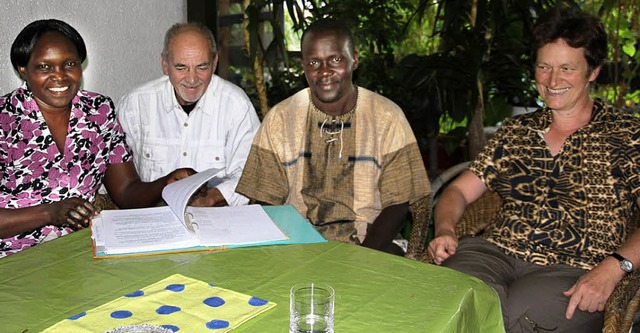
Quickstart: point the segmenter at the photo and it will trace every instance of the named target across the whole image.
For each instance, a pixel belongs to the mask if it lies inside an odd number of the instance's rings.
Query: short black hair
[[[544,14],[536,23],[533,30],[533,51],[534,57],[537,56],[537,50],[546,45],[560,39],[564,40],[568,45],[574,48],[584,48],[585,57],[590,70],[591,71],[603,64],[607,54],[607,36],[602,22],[596,17],[587,13],[576,7],[555,7]]]
[[[305,37],[308,33],[330,31],[335,31],[346,38],[349,50],[352,54],[356,54],[356,49],[353,36],[350,29],[344,21],[328,17],[326,17],[317,20],[311,23],[304,31],[301,37],[301,44],[302,46]]]
[[[17,71],[19,67],[26,67],[30,58],[34,46],[39,37],[46,32],[58,32],[67,37],[75,46],[81,63],[86,59],[86,47],[83,39],[76,29],[65,22],[54,19],[48,19],[44,20],[38,20],[29,24],[18,34],[11,47],[10,59],[14,69]]]

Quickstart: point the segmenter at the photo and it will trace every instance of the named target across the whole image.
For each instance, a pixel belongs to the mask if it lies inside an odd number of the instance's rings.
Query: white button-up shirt
[[[134,163],[142,180],[146,182],[155,180],[168,174],[178,168],[189,167],[199,172],[213,167],[225,170],[217,176],[223,177],[222,182],[215,184],[230,206],[249,203],[247,198],[234,192],[240,177],[255,134],[260,124],[255,109],[244,91],[234,84],[214,75],[206,91],[189,115],[184,112],[177,100],[170,80],[166,75],[143,85],[123,97],[117,105],[116,112],[126,134],[126,141],[133,151]]]

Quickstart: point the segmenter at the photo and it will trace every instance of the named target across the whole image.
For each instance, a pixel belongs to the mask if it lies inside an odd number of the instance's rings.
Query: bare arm
[[[570,297],[566,312],[566,318],[571,319],[577,308],[583,311],[593,312],[598,311],[603,311],[606,302],[614,290],[616,285],[624,277],[625,272],[621,270],[619,260],[609,256],[602,261],[595,268],[581,276],[575,284],[568,290],[563,295]],[[637,270],[640,265],[640,228],[634,232],[616,252],[628,259],[633,263],[634,270]],[[640,200],[636,203],[640,206]]]
[[[408,203],[402,203],[384,208],[367,231],[367,235],[362,245],[371,248],[384,251],[389,247],[394,238],[402,228],[404,226],[409,208]]]
[[[48,225],[67,225],[75,230],[87,227],[92,217],[97,214],[95,207],[87,201],[78,197],[73,197],[49,204],[42,204],[30,207],[17,209],[8,209],[0,208],[0,238],[10,237]],[[114,201],[119,207],[126,208],[152,206],[160,200],[162,190],[167,184],[195,173],[195,171],[188,169],[180,169],[153,182],[145,183],[140,180],[132,162],[109,165],[104,181],[107,188]]]
[[[458,245],[458,240],[455,234],[455,227],[462,215],[466,207],[471,203],[479,198],[487,189],[482,180],[469,170],[465,171],[446,187],[439,200],[434,212],[435,218],[435,237],[430,243],[428,249],[436,264],[440,264],[450,256],[454,254]]]
[[[30,207],[17,209],[10,209],[0,208],[0,238],[5,238],[10,237],[48,225],[67,225],[73,229],[77,230],[88,226],[90,219],[96,214],[93,205],[84,199],[75,197],[77,198],[70,198],[49,204],[42,204]]]
[[[163,188],[168,184],[172,182],[190,176],[196,172],[191,169],[178,169],[166,176],[160,178],[152,182],[142,182],[139,177],[135,169],[133,162],[117,163],[109,166],[105,174],[104,183],[112,199],[117,206],[123,208],[133,208],[153,206],[160,201]]]

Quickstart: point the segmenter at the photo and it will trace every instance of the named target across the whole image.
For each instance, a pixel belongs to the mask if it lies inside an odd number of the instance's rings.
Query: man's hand
[[[443,232],[436,236],[429,244],[428,249],[429,253],[434,260],[434,262],[438,265],[442,264],[442,262],[455,253],[458,246],[458,240],[454,232]]]
[[[571,288],[563,293],[565,296],[570,297],[569,303],[565,314],[567,319],[571,319],[575,312],[576,308],[581,310],[590,312],[603,311],[606,302],[618,283],[625,274],[620,268],[617,260],[608,256],[596,267],[579,278]]]
[[[225,198],[217,188],[210,188],[208,189],[200,189],[193,195],[189,201],[189,206],[204,207],[214,207],[227,206],[228,204]]]
[[[179,180],[186,178],[192,175],[197,173],[194,169],[190,168],[180,168],[182,169],[177,169],[172,172],[166,176],[166,183],[167,185]]]

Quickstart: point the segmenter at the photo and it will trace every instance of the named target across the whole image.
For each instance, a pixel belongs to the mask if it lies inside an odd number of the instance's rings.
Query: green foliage
[[[470,0],[261,0],[252,2],[253,12],[265,5],[275,10],[281,6],[290,21],[283,32],[273,19],[272,24],[276,40],[265,50],[269,64],[268,92],[271,106],[306,85],[296,54],[287,53],[285,46],[297,41],[303,29],[315,18],[332,16],[342,20],[352,27],[360,55],[360,66],[355,75],[356,83],[389,97],[404,109],[423,150],[427,150],[431,141],[442,132],[452,147],[465,140],[468,119],[475,109],[479,96],[484,102],[484,123],[490,127],[510,115],[510,104],[534,105],[539,103],[533,79],[531,45],[531,31],[535,18],[544,10],[558,3],[580,7],[599,16],[603,21],[609,34],[611,64],[604,67],[594,94],[620,106],[637,104],[640,97],[637,84],[640,59],[639,47],[640,27],[637,14],[640,4],[637,0],[587,0],[579,1],[529,0],[477,0],[477,11],[473,22]]]
[[[634,104],[638,104],[637,96],[640,89],[640,54],[637,50],[640,36],[640,24],[637,13],[640,8],[640,3],[636,0],[623,0],[617,1],[606,0],[602,1],[591,1],[585,5],[589,11],[599,16],[603,23],[608,34],[609,46],[609,62],[604,65],[598,80],[598,85],[594,94],[619,107],[628,107]]]

